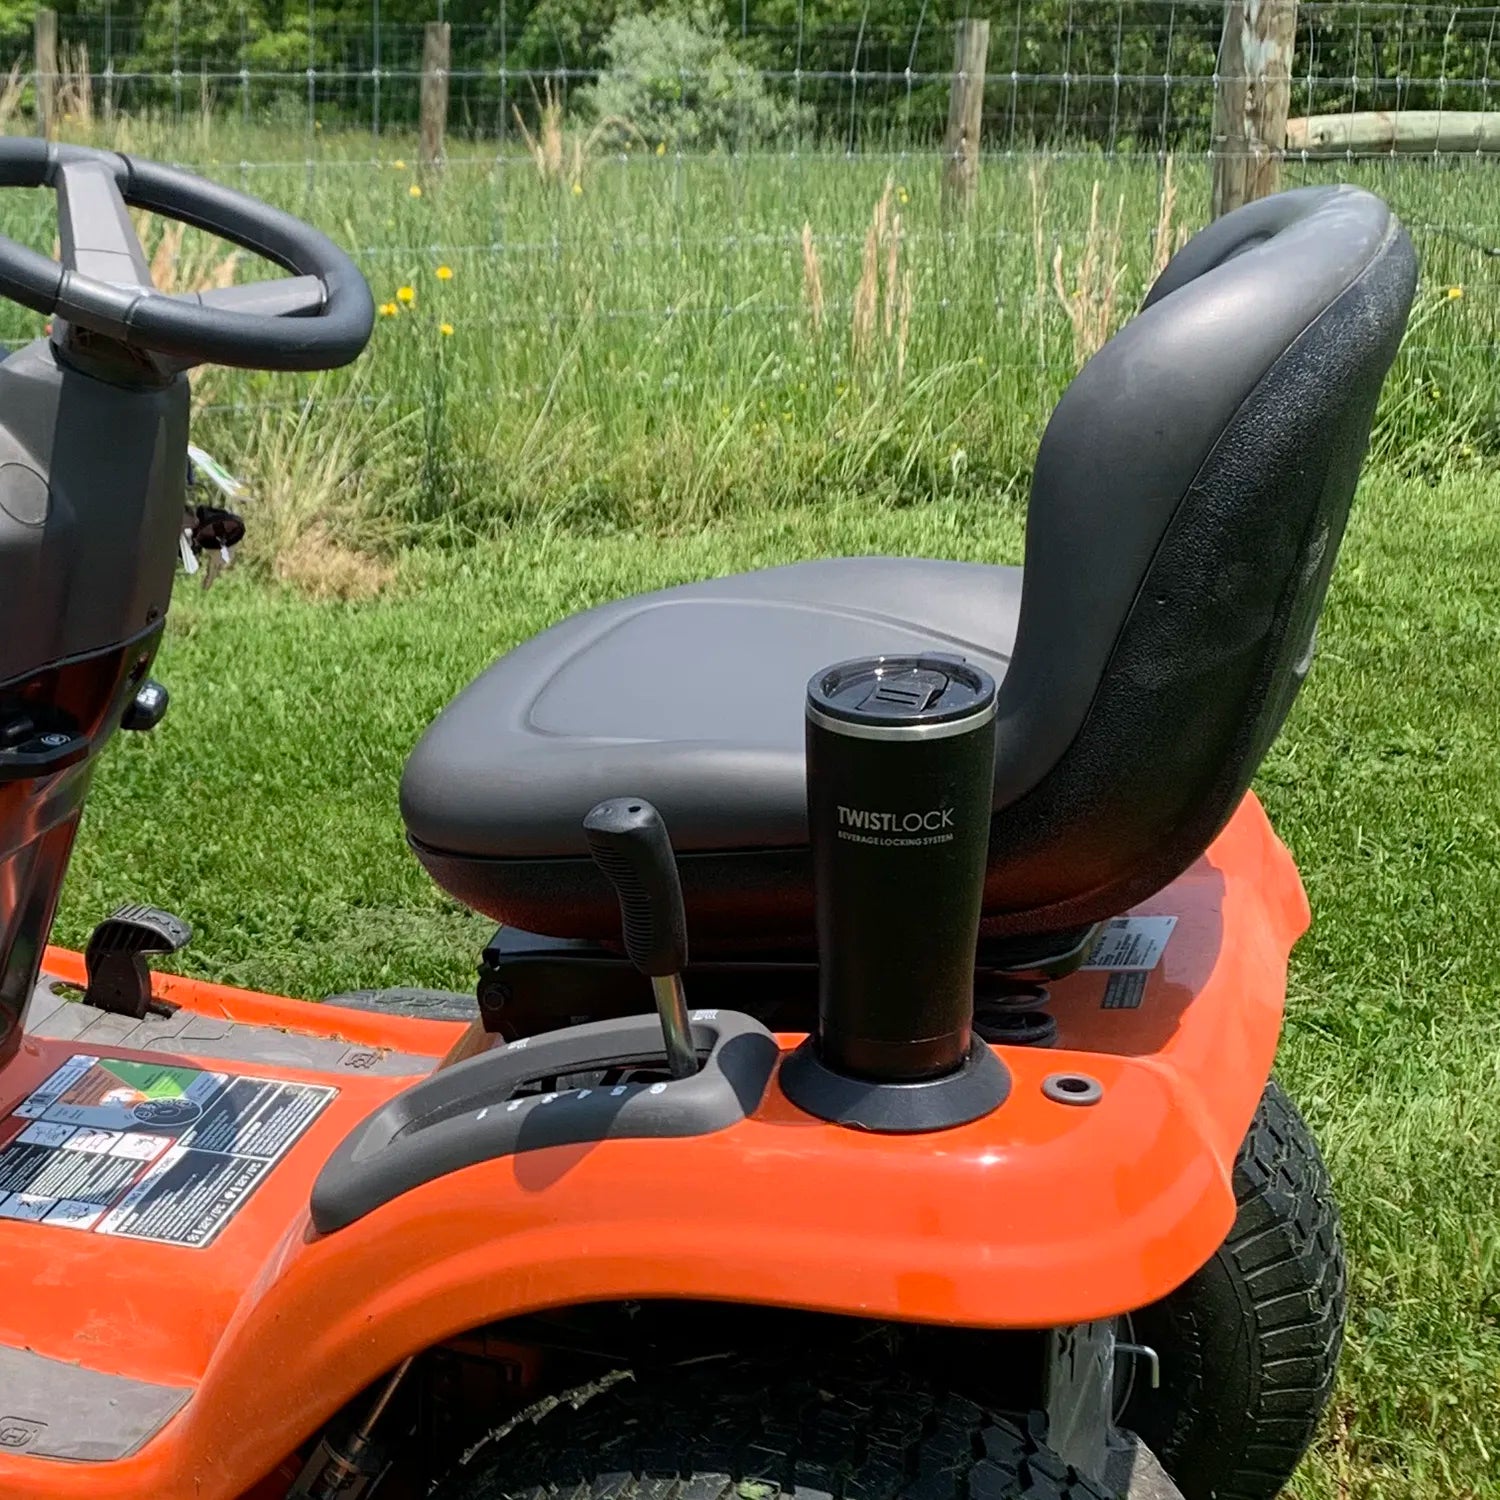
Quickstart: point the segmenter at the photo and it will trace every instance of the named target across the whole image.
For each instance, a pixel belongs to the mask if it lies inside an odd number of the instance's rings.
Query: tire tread
[[[714,1373],[622,1379],[579,1405],[563,1402],[481,1446],[433,1494],[435,1500],[774,1500],[775,1495],[804,1500],[1109,1500],[1108,1492],[1079,1474],[1044,1445],[1042,1420],[1021,1424],[986,1412],[972,1401],[934,1391],[896,1366],[869,1364],[808,1374],[762,1364],[736,1363]]]
[[[1163,1398],[1143,1397],[1126,1414],[1127,1423],[1138,1428],[1189,1500],[1271,1500],[1284,1486],[1311,1441],[1331,1392],[1342,1343],[1346,1303],[1346,1275],[1338,1213],[1328,1173],[1312,1135],[1287,1096],[1273,1080],[1267,1088],[1237,1159],[1234,1175],[1237,1221],[1214,1259],[1183,1287],[1133,1320],[1141,1338],[1158,1340],[1163,1363]],[[1241,1368],[1225,1371],[1226,1337]]]

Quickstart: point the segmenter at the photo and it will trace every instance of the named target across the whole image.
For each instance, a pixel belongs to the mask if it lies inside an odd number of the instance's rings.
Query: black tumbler
[[[993,799],[996,687],[990,675],[958,658],[936,654],[863,658],[818,672],[808,685],[806,716],[807,787],[820,967],[817,1055],[828,1070],[877,1082],[909,1082],[953,1072],[965,1062],[971,1043],[974,970]]]

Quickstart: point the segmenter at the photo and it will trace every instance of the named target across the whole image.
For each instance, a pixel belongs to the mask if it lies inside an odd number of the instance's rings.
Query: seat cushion
[[[1020,569],[919,559],[849,558],[804,563],[724,578],[627,599],[571,617],[507,654],[464,691],[432,725],[409,760],[400,792],[403,816],[417,854],[452,893],[495,918],[558,936],[609,937],[617,919],[591,871],[532,868],[552,861],[589,864],[581,826],[585,813],[604,796],[639,795],[659,806],[679,854],[717,856],[806,849],[803,695],[812,673],[833,662],[870,653],[944,649],[967,657],[1001,679],[1009,662],[1020,604]],[[715,859],[683,861],[685,892],[691,914],[697,884],[718,885],[725,869],[706,869]],[[750,886],[766,875],[735,858],[736,881]],[[579,880],[600,899],[584,899]]]

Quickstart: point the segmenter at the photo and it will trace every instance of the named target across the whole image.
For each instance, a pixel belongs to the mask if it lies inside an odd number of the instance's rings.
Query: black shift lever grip
[[[625,949],[632,962],[648,977],[662,977],[681,973],[688,961],[686,921],[677,864],[664,822],[654,806],[641,798],[611,798],[596,805],[583,820],[586,839],[594,862],[613,885],[620,904]]]

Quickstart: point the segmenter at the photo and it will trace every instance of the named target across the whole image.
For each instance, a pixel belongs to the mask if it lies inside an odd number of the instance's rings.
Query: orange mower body
[[[55,1457],[54,1411],[40,1404],[0,1414],[0,1493],[36,1500],[280,1499],[296,1465],[268,1478],[268,1461],[298,1449],[343,1404],[410,1355],[490,1324],[542,1309],[620,1299],[722,1300],[990,1330],[1083,1323],[1136,1309],[1172,1291],[1216,1251],[1235,1217],[1230,1171],[1272,1061],[1282,1013],[1287,957],[1309,916],[1297,873],[1251,795],[1202,859],[1137,913],[1177,919],[1153,970],[1078,971],[1052,988],[1060,1036],[1052,1049],[1000,1048],[1014,1081],[1008,1107],[938,1137],[866,1134],[812,1119],[787,1101],[773,1082],[751,1114],[733,1127],[685,1140],[615,1140],[521,1152],[426,1183],[331,1235],[314,1231],[307,1207],[314,1178],[339,1141],[361,1120],[465,1042],[465,1026],[298,1002],[162,975],[155,992],[201,1022],[180,1028],[181,1047],[111,1045],[57,994],[0,1079],[0,1146],[29,1127],[15,1111],[76,1057],[170,1065],[326,1090],[326,1103],[205,1244],[164,1243],[75,1225],[0,1219],[0,1265],[9,1285],[28,1289],[0,1308],[0,1347],[58,1367],[61,1391],[80,1381],[101,1412],[118,1402],[127,1415],[98,1422],[95,1453]],[[1103,1087],[1098,1103],[1081,1107],[1043,1094],[1048,1075],[1083,1073]],[[336,1065],[311,1067],[275,1061],[290,1039],[315,1039]],[[81,957],[53,948],[44,966],[52,981],[81,982]],[[668,1177],[692,1210],[675,1213],[658,1191]],[[214,1033],[234,1034],[238,1057],[214,1056]]]

